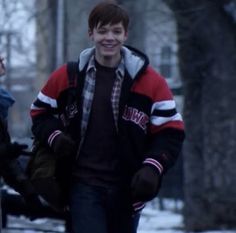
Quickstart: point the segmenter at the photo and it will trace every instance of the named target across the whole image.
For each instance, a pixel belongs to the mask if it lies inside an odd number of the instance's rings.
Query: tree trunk
[[[36,36],[37,58],[37,77],[35,85],[37,89],[44,83],[50,73],[55,67],[55,63],[56,59],[55,56],[56,42],[55,44],[56,36],[56,8],[57,4],[56,0],[49,1],[47,0],[43,0],[39,1],[35,1],[36,13],[37,11],[36,18]]]
[[[90,44],[90,40],[88,36],[88,17],[91,10],[99,1],[100,0],[91,0],[81,1],[75,0],[71,0],[69,1],[65,1],[66,7],[66,19],[65,26],[66,30],[65,35],[66,56],[66,60],[77,60],[80,53],[83,49],[87,48]]]
[[[236,219],[236,166],[234,157],[236,153],[236,119],[234,115],[236,111],[234,107],[236,98],[236,94],[235,90],[236,84],[236,32],[234,23],[227,15],[219,1],[168,0],[168,3],[175,13],[178,27],[180,69],[182,75],[184,87],[184,96],[185,100],[184,115],[187,136],[184,150],[185,182],[185,209],[184,213],[186,230],[201,230],[225,228],[232,228],[236,226],[235,217]]]
[[[147,24],[145,15],[146,13],[146,8],[147,4],[142,4],[135,2],[137,1],[129,0],[119,0],[118,3],[124,7],[127,11],[129,15],[130,19],[130,23],[128,35],[128,39],[126,43],[127,44],[140,50],[143,52],[145,51],[145,42],[146,30]],[[155,1],[153,0],[152,0],[150,1]]]

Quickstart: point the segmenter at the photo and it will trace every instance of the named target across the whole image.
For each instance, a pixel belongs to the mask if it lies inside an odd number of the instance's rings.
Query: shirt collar
[[[95,63],[95,59],[94,55],[92,56],[90,57],[92,58],[90,58],[88,63],[87,72],[94,71],[96,71]]]
[[[124,57],[122,56],[121,62],[119,64],[116,70],[116,73],[119,78],[123,78],[125,73],[125,68]],[[95,57],[93,54],[89,60],[88,64],[87,69],[86,71],[88,72],[93,71],[95,72],[96,71],[95,62]]]
[[[125,73],[125,65],[123,55],[121,61],[119,64],[117,68],[116,73],[118,76],[118,77],[123,78]]]

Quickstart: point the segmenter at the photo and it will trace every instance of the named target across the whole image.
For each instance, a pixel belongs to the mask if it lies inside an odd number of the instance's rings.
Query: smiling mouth
[[[103,45],[105,44],[101,45],[105,48],[111,49],[117,46],[115,45]]]

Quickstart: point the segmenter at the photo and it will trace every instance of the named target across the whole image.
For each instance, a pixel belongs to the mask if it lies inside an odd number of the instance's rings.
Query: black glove
[[[61,133],[55,138],[52,144],[52,148],[55,154],[59,157],[72,157],[76,152],[76,147],[75,143],[70,137],[65,135],[66,134]]]
[[[29,209],[34,212],[38,212],[41,209],[46,207],[47,206],[48,206],[47,202],[40,196],[36,194],[32,194],[32,195],[25,197],[24,198],[26,204],[28,208]]]
[[[157,194],[160,188],[161,184],[161,176],[159,172],[156,168],[151,165],[144,165],[141,169],[137,171],[132,179],[131,185],[131,189],[132,195],[134,201],[140,201],[144,202],[149,201],[154,198]]]
[[[19,186],[18,190],[16,190],[20,193],[24,200],[26,207],[26,212],[30,219],[31,220],[33,220],[37,218],[38,217],[43,216],[45,212],[49,205],[46,200],[44,200],[41,196],[37,194],[34,187],[29,179],[24,179],[18,182]]]
[[[20,144],[16,142],[12,143],[2,144],[0,147],[0,157],[3,158],[8,159],[6,158],[13,159],[14,159],[21,155],[26,148],[27,150],[28,146],[25,144]]]
[[[37,218],[38,217],[42,217],[47,210],[48,206],[48,204],[40,195],[34,194],[32,194],[28,196],[24,196],[24,200],[26,205],[26,210],[28,217],[29,215],[30,220],[33,220]]]

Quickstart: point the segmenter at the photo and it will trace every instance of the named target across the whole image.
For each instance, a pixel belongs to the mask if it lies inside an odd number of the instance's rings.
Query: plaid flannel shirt
[[[81,134],[82,138],[84,137],[87,127],[93,99],[94,95],[96,79],[96,73],[95,60],[94,56],[92,56],[89,61],[86,73],[85,81],[82,95],[83,101],[81,128]],[[116,76],[113,87],[111,97],[111,104],[113,112],[113,115],[115,122],[116,129],[118,130],[118,124],[119,106],[119,102],[122,84],[124,77],[125,69],[124,60],[123,57],[119,65],[116,70]]]

